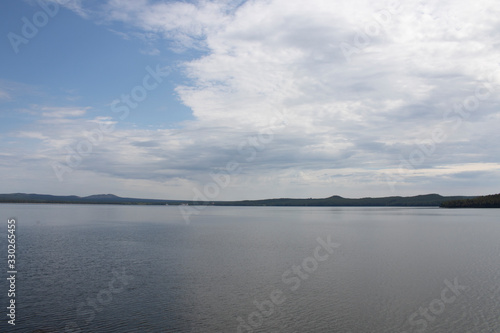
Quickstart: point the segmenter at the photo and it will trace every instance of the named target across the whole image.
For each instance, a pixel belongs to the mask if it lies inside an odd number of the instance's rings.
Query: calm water
[[[71,205],[0,205],[2,267],[6,267],[6,222],[8,217],[17,217],[17,241],[16,326],[6,325],[7,287],[5,277],[0,282],[3,310],[0,332],[321,332],[500,332],[500,210],[446,210],[435,208],[332,208],[208,207],[186,225],[177,207],[102,206]]]

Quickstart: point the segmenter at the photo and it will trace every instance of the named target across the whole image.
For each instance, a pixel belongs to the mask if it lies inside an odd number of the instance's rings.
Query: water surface
[[[4,222],[1,231],[2,258],[6,264],[6,219],[17,217],[17,317],[15,329],[6,323],[5,313],[0,324],[0,332],[66,332],[262,332],[500,332],[500,210],[448,210],[436,208],[243,207],[207,207],[187,224],[175,206],[51,205],[18,205],[2,204],[0,210]],[[339,246],[328,251],[321,243],[328,242],[328,238]],[[9,289],[3,278],[0,286],[2,295]],[[2,296],[4,310],[8,301]]]

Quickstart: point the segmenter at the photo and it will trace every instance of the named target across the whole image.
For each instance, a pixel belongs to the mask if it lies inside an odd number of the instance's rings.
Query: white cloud
[[[82,0],[44,0],[47,2],[52,3],[58,5],[56,6],[64,7],[76,13],[82,17],[84,18],[88,18],[89,16],[89,10],[88,10],[83,7]]]
[[[2,90],[0,90],[0,100],[10,100],[11,98],[10,94],[6,91]]]
[[[5,101],[14,101],[18,98],[25,98],[29,96],[40,96],[41,92],[39,91],[38,87],[23,83],[15,81],[7,80],[0,77],[0,101],[4,100]]]
[[[40,132],[29,132],[21,131],[17,136],[23,138],[27,138],[34,139],[45,140],[49,138]]]
[[[84,116],[89,108],[89,107],[82,108],[68,107],[42,107],[41,109],[43,118],[44,117],[53,118],[58,118],[79,117]]]
[[[231,9],[235,2],[227,0],[223,1],[198,1],[195,5],[194,3],[173,1],[169,2],[153,2],[146,0],[109,0],[104,8],[104,15],[106,20],[125,22],[142,30],[157,33],[176,42],[177,46],[182,48],[191,47],[201,47],[199,41],[212,31],[223,25],[227,19],[226,12]]]
[[[382,1],[275,0],[238,2],[228,1],[165,2],[109,0],[101,13],[109,22],[124,23],[148,41],[152,53],[159,52],[154,43],[168,43],[175,48],[193,48],[205,50],[203,56],[183,64],[183,69],[194,84],[178,86],[176,90],[183,103],[191,108],[196,119],[175,130],[116,129],[79,165],[79,170],[111,179],[129,179],[131,183],[157,184],[157,190],[173,182],[184,189],[171,193],[192,193],[185,187],[210,181],[209,173],[224,168],[227,162],[235,160],[246,166],[241,174],[234,177],[225,197],[310,196],[365,193],[369,195],[391,194],[383,178],[384,173],[397,172],[401,159],[408,159],[419,143],[432,138],[432,129],[441,128],[447,133],[447,138],[435,146],[435,152],[401,180],[401,191],[413,194],[415,190],[441,192],[437,186],[449,179],[457,180],[461,175],[473,173],[498,178],[499,148],[491,142],[498,142],[498,108],[500,101],[500,75],[490,78],[491,73],[499,73],[500,48],[497,41],[500,6],[493,0],[467,1],[404,1],[398,9]],[[88,126],[79,130],[74,118],[85,116],[87,108],[43,109],[46,128],[40,134],[49,137],[40,148],[53,161],[64,159],[64,144],[76,145],[83,138]],[[455,105],[484,92],[484,86],[492,92],[480,100],[477,110],[469,112],[458,129],[445,117]],[[271,126],[274,134],[267,144],[255,143],[255,137]],[[347,44],[354,50],[348,62],[340,46]],[[391,16],[381,24],[375,19],[384,13]],[[256,157],[250,162],[245,162],[253,150]],[[48,118],[61,120],[50,123]]]

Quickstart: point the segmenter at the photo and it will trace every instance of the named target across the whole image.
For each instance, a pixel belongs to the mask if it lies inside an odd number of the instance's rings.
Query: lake
[[[17,218],[16,241],[16,326],[7,325],[8,285],[5,278],[0,281],[3,308],[0,332],[310,332],[500,332],[500,209],[449,210],[436,208],[282,207],[206,207],[186,224],[177,206],[39,205],[1,204],[0,210],[3,221],[0,232],[3,267],[7,267],[7,218]]]

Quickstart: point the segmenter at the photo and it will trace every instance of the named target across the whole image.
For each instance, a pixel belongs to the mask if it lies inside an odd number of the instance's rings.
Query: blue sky
[[[500,181],[499,114],[500,98],[500,5],[494,0],[466,1],[399,1],[253,0],[189,1],[113,0],[7,0],[0,2],[0,146],[1,193],[19,192],[88,195],[104,192],[133,197],[224,200],[277,197],[378,196],[431,193],[472,195],[498,193]]]

